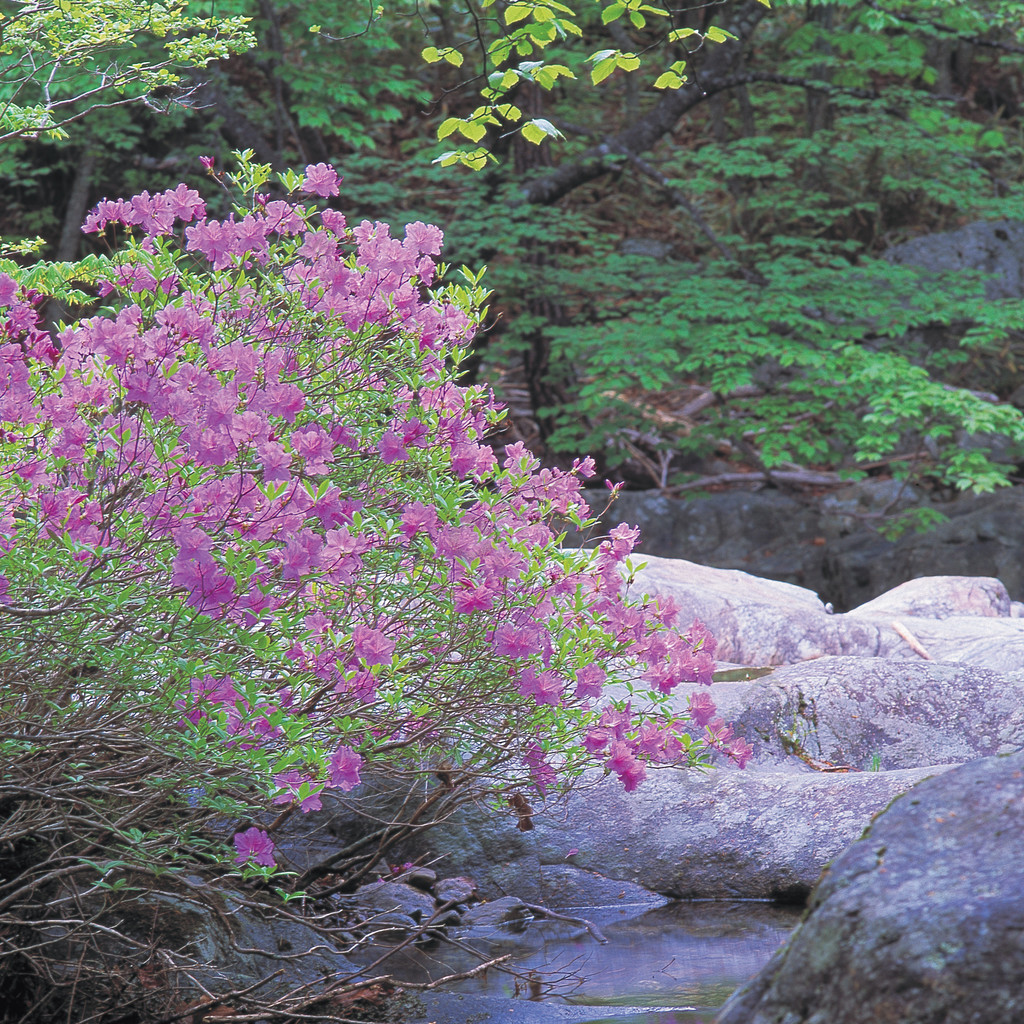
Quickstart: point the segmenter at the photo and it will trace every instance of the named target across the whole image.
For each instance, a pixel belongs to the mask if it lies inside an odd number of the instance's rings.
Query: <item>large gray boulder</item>
[[[547,863],[570,863],[674,897],[803,900],[827,863],[859,835],[871,816],[912,785],[944,768],[930,767],[877,773],[762,772],[724,768],[709,774],[671,769],[652,772],[636,792],[626,793],[617,781],[608,777],[570,798],[566,805],[536,819],[540,861]]]
[[[717,1024],[1015,1024],[1024,1019],[1024,876],[1020,852],[1024,836],[1024,752],[979,760],[921,783],[895,801],[829,868],[811,898],[809,913],[792,937],[756,978],[732,996],[717,1018]]]
[[[953,231],[925,235],[891,247],[883,255],[890,263],[915,267],[934,275],[966,271],[974,271],[989,276],[985,283],[985,295],[989,300],[1024,297],[1024,222],[1003,220],[992,222],[975,222]]]
[[[870,529],[858,528],[830,538],[821,551],[823,561],[819,578],[805,583],[826,594],[837,607],[851,608],[892,588],[901,582],[932,574],[999,577],[1015,600],[1024,600],[1024,488],[1012,487],[990,495],[964,495],[951,502],[936,506],[950,518],[923,534],[910,532],[891,542]]]
[[[929,660],[969,664],[1002,672],[1024,670],[1024,623],[1001,580],[971,576],[935,576],[918,579],[850,612],[832,615],[813,591],[734,570],[716,569],[681,560],[644,556],[645,567],[636,572],[632,593],[671,597],[680,609],[677,622],[686,627],[695,616],[707,624],[718,641],[718,659],[750,667],[790,664],[831,655],[886,658],[910,661]]]
[[[518,831],[517,818],[507,807],[466,805],[423,834],[412,835],[389,852],[389,863],[429,862],[442,874],[470,875],[486,900],[510,894],[537,904],[551,897],[541,866],[571,865],[675,897],[802,898],[824,868],[889,801],[922,778],[956,764],[1024,746],[1024,626],[1000,581],[986,578],[934,577],[911,582],[846,615],[831,615],[812,592],[790,585],[677,560],[652,559],[636,576],[637,591],[670,595],[679,605],[682,624],[700,616],[719,639],[722,656],[733,662],[777,667],[750,682],[716,682],[710,689],[720,713],[755,748],[754,762],[742,773],[727,762],[711,774],[654,769],[636,793],[626,794],[617,780],[596,773],[568,802],[537,811],[534,831]],[[298,870],[331,858],[415,806],[406,790],[371,776],[352,794],[326,794],[324,811],[293,816],[277,840],[280,854]],[[673,706],[683,711],[692,688],[683,686],[672,696]]]
[[[635,575],[630,596],[650,595],[671,598],[679,607],[678,623],[686,628],[696,617],[710,627],[717,642],[716,657],[723,661],[746,665],[771,665],[786,664],[843,652],[838,625],[814,592],[794,585],[760,578],[738,570],[716,569],[680,559],[667,559],[644,556],[636,561],[645,565]],[[851,626],[852,642],[862,648],[872,647],[877,630],[869,623]]]
[[[920,661],[900,662],[884,659],[828,657],[782,668],[750,683],[715,684],[710,690],[721,715],[754,747],[758,762],[794,769],[794,760],[810,767],[846,766],[860,772],[925,767],[931,764],[953,764],[1024,748],[1024,673],[1002,674],[969,666]]]

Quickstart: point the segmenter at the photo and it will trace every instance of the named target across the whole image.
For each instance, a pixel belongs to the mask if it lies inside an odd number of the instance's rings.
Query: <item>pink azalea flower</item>
[[[346,233],[347,229],[346,220],[343,214],[338,211],[326,209],[321,212],[321,221],[326,228],[335,235],[342,238]]]
[[[420,254],[439,255],[443,244],[443,234],[440,228],[418,221],[407,225],[405,231],[406,239]]]
[[[732,743],[728,750],[728,755],[737,765],[741,769],[745,768],[753,753],[753,748],[742,738],[736,738]]]
[[[361,781],[359,772],[363,761],[362,757],[353,749],[344,745],[340,745],[332,756],[330,762],[330,785],[347,792],[359,785]]]
[[[394,431],[386,431],[377,446],[381,454],[383,463],[388,464],[407,460],[409,456],[402,436]]]
[[[590,754],[595,755],[601,752],[607,747],[611,734],[607,730],[599,729],[590,729],[585,734],[582,743],[585,750]]]
[[[600,697],[606,677],[605,671],[596,664],[588,664],[577,671],[576,676],[577,684],[575,692],[575,696],[580,699],[590,698],[595,699]]]
[[[172,215],[176,218],[186,222],[204,217],[206,212],[206,205],[197,191],[188,188],[185,184],[181,183],[173,190],[167,190],[163,194],[169,204]]]
[[[549,639],[546,631],[536,623],[527,622],[520,625],[509,622],[499,624],[493,635],[493,645],[495,653],[501,656],[517,658],[536,653],[546,653]]]
[[[239,864],[244,864],[251,861],[257,865],[271,867],[275,867],[274,844],[266,832],[255,827],[251,827],[244,832],[237,833],[234,837],[234,843],[237,853],[234,861]]]
[[[353,629],[352,639],[354,652],[356,656],[363,659],[368,667],[374,665],[387,665],[391,663],[392,657],[397,642],[381,631],[365,625],[358,625]]]
[[[486,585],[475,585],[465,579],[454,595],[454,610],[460,614],[469,614],[479,611],[485,611],[493,608],[494,594]]]
[[[547,761],[542,748],[537,744],[531,744],[524,755],[523,760],[529,770],[534,783],[539,793],[543,796],[554,786],[557,780],[557,775],[553,766]]]
[[[298,770],[292,770],[275,776],[274,781],[281,790],[273,799],[274,805],[287,804],[298,798],[300,789],[303,784],[310,784],[314,781],[311,777],[302,775]],[[304,813],[322,809],[322,803],[319,790],[310,793],[300,801],[299,806]]]
[[[339,178],[335,169],[324,163],[306,165],[304,178],[300,187],[302,191],[324,197],[339,195]]]
[[[407,538],[413,537],[416,533],[423,532],[430,534],[435,530],[438,524],[438,518],[436,509],[418,502],[412,502],[405,506],[401,518],[402,524],[401,529]]]
[[[610,756],[605,763],[608,769],[615,772],[623,783],[626,791],[630,792],[636,789],[646,776],[646,771],[643,764],[635,756],[633,752],[625,742],[617,741],[612,744]]]
[[[689,695],[689,715],[697,726],[705,726],[715,717],[717,710],[714,701],[709,694],[701,692]]]
[[[564,689],[562,681],[558,674],[552,670],[546,670],[536,674],[533,669],[527,668],[520,675],[518,685],[519,692],[525,696],[533,695],[538,704],[558,705]]]

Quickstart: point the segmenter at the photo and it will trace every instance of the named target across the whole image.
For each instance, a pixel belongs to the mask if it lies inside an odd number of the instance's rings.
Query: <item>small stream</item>
[[[516,934],[503,927],[452,935],[488,959],[510,952],[518,978],[497,970],[452,984],[451,991],[580,1005],[593,1008],[593,1014],[581,1019],[596,1024],[708,1024],[733,990],[759,971],[799,921],[800,908],[750,901],[678,901],[650,911],[640,907],[574,908],[558,912],[587,918],[599,927],[609,942],[600,945],[584,928],[557,921],[534,920]],[[400,951],[388,965],[388,971],[401,980],[419,982],[470,969],[481,961],[468,951],[443,942],[431,948]]]

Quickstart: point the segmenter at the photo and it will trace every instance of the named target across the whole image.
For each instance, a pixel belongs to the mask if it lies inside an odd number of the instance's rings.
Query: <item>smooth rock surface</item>
[[[707,774],[669,769],[652,772],[635,793],[628,793],[611,777],[570,798],[567,804],[535,818],[540,859],[547,864],[565,863],[567,855],[576,866],[677,898],[803,899],[815,883],[824,865],[858,837],[871,816],[916,782],[946,768],[933,766],[889,772],[839,773],[721,769]]]
[[[734,994],[717,1019],[717,1024],[1016,1024],[1024,1019],[1024,866],[1020,854],[1024,837],[1024,752],[972,762],[924,782],[894,802],[829,868],[812,896],[809,913],[789,941],[754,980]]]
[[[862,772],[958,763],[1024,748],[1024,673],[1002,674],[969,666],[922,661],[910,662],[881,659],[829,657],[781,668],[750,683],[714,684],[710,692],[724,718],[755,747],[757,761],[792,767],[794,758],[820,764],[845,765]]]
[[[559,864],[541,865],[541,882],[543,905],[552,909],[610,907],[627,907],[637,909],[648,909],[662,906],[669,902],[668,898],[638,884],[606,877],[593,870],[585,870],[570,864]]]
[[[372,920],[382,915],[396,914],[408,917],[416,924],[426,923],[434,914],[437,905],[433,896],[404,882],[379,881],[374,883],[362,886],[350,897],[350,902],[360,912],[365,914]]]
[[[966,271],[975,271],[989,276],[983,285],[987,299],[1019,298],[1024,295],[1024,222],[1003,220],[991,222],[973,222],[953,231],[927,234],[888,248],[883,255],[891,263],[917,267],[932,274]]]
[[[533,916],[520,898],[513,896],[504,896],[489,902],[481,903],[472,907],[462,915],[462,922],[464,926],[475,928],[492,928],[502,926],[508,927],[513,930],[521,930]]]
[[[646,565],[637,571],[630,593],[670,597],[680,609],[677,622],[685,628],[695,617],[706,623],[718,642],[717,659],[738,665],[765,666],[791,664],[832,655],[914,661],[929,660],[962,663],[1003,672],[1024,670],[1024,619],[1017,617],[1005,587],[997,578],[967,576],[919,577],[906,592],[897,588],[845,614],[830,614],[814,592],[789,584],[762,579],[737,570],[716,569],[683,560],[646,557]]]

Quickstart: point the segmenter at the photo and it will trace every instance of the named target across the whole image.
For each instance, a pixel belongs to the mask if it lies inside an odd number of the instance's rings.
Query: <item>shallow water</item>
[[[759,971],[797,923],[800,909],[750,901],[675,902],[647,912],[621,906],[558,911],[587,918],[599,927],[609,942],[600,944],[579,926],[545,920],[533,921],[519,934],[500,929],[452,935],[489,958],[510,952],[517,978],[497,969],[450,985],[451,990],[485,995],[580,1004],[595,1008],[591,1021],[642,1024],[707,1024],[732,991]],[[443,943],[432,948],[398,952],[386,969],[404,981],[425,981],[469,969],[481,961],[465,950]],[[637,1007],[650,1007],[650,1012],[635,1013]],[[634,1011],[624,1017],[626,1006]]]

